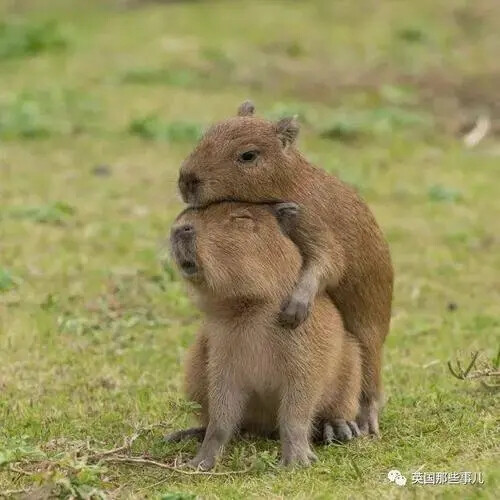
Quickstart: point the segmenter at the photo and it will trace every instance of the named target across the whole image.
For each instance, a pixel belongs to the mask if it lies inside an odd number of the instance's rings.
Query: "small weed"
[[[205,47],[201,49],[200,53],[202,57],[211,63],[217,68],[221,70],[225,69],[229,71],[234,68],[235,64],[233,60],[228,56],[226,52],[216,47]]]
[[[201,125],[197,123],[180,121],[174,122],[166,122],[156,114],[151,114],[144,117],[133,119],[130,124],[129,128],[129,132],[144,139],[165,141],[172,142],[190,142],[198,140],[201,137],[203,129]]]
[[[45,115],[40,102],[32,97],[27,95],[17,97],[9,103],[0,104],[0,137],[5,138],[12,138],[16,137],[29,138],[44,137],[50,135],[52,127],[50,123],[50,119]]]
[[[12,19],[6,21],[0,22],[0,59],[18,58],[20,57],[33,56],[46,51],[58,51],[66,49],[69,45],[69,38],[67,30],[56,21],[51,20],[40,23],[32,23],[19,19]]]
[[[39,460],[45,458],[45,454],[38,448],[29,444],[27,436],[21,436],[6,440],[0,440],[0,467],[9,464],[9,463],[24,460]]]
[[[10,210],[6,211],[6,215],[11,218],[31,220],[35,222],[48,224],[59,225],[63,224],[67,221],[69,217],[73,216],[76,212],[74,207],[64,202],[58,201],[47,205],[28,207],[11,208]]]
[[[6,139],[25,138],[41,138],[53,135],[69,135],[83,131],[86,127],[86,122],[90,123],[96,116],[98,112],[98,107],[88,96],[72,91],[61,89],[52,89],[48,91],[23,92],[0,101],[0,138]]]
[[[159,496],[159,500],[193,500],[197,499],[195,494],[179,492],[166,492],[168,493],[164,493]]]
[[[201,75],[194,71],[189,69],[184,69],[162,68],[156,69],[141,68],[128,71],[121,78],[121,82],[128,84],[153,85],[166,85],[183,87],[187,87],[191,86],[199,80]]]
[[[431,201],[440,202],[454,202],[459,201],[462,197],[461,193],[456,189],[436,184],[430,187],[428,191],[428,196]]]
[[[304,55],[306,51],[302,43],[298,40],[283,40],[278,42],[274,42],[270,44],[266,44],[263,49],[267,52],[286,55],[291,58],[298,58]]]
[[[337,140],[343,142],[349,142],[360,138],[365,132],[365,128],[358,117],[347,114],[338,114],[332,118],[329,123],[321,128],[320,133],[321,137],[333,140]]]
[[[201,66],[196,66],[192,67],[188,65],[183,66],[161,67],[152,68],[142,67],[131,69],[127,71],[120,77],[119,81],[124,84],[151,85],[163,85],[177,87],[185,87],[189,88],[200,87],[204,88],[216,86],[218,89],[222,85],[227,85],[227,75],[234,70],[235,64],[223,51],[215,48],[205,48],[201,50],[200,56],[205,60]]]
[[[0,268],[0,293],[5,292],[15,287],[16,285],[16,280],[12,274],[11,273],[11,272],[4,268]],[[1,464],[1,460],[0,458],[0,462]]]
[[[417,96],[414,89],[402,86],[385,84],[387,85],[382,85],[379,89],[379,94],[382,99],[386,102],[390,104],[396,106],[416,104],[417,100]]]
[[[359,139],[364,136],[388,134],[398,130],[425,128],[430,126],[431,122],[430,118],[426,115],[398,107],[390,106],[388,107],[381,107],[365,111],[351,112],[339,112],[333,115],[331,119],[320,130],[320,136],[329,139],[348,142]]]
[[[411,43],[420,43],[425,41],[427,37],[424,31],[420,27],[414,26],[410,26],[397,30],[397,37],[406,42]]]

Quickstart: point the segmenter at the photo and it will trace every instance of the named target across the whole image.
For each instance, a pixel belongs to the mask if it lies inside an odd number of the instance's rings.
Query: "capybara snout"
[[[181,223],[174,225],[171,231],[170,239],[171,253],[178,267],[184,278],[188,279],[194,277],[199,271],[199,265],[196,253],[195,226],[189,223]]]
[[[190,173],[181,173],[178,180],[178,187],[184,202],[188,203],[192,205],[196,205],[196,201],[198,196],[198,192],[201,186],[201,179],[196,174]]]

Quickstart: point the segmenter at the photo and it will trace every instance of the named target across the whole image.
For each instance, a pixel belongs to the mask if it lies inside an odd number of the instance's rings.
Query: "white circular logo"
[[[396,469],[393,469],[388,472],[387,476],[390,482],[392,482],[398,485],[399,486],[405,486],[407,481],[406,477],[402,475],[400,471]]]

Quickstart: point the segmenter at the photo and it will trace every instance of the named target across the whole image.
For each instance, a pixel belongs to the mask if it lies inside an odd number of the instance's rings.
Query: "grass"
[[[69,45],[69,38],[63,27],[56,21],[52,20],[36,23],[32,23],[26,22],[22,19],[9,18],[5,21],[0,22],[0,59],[27,57],[37,55],[43,52],[50,51],[58,51],[66,49]]]
[[[500,279],[498,169],[499,69],[496,22],[500,13],[494,0],[435,2],[327,2],[205,2],[149,3],[52,1],[0,2],[0,55],[0,491],[34,489],[36,494],[78,498],[427,498],[499,498],[499,392],[475,379],[460,380],[452,376],[446,363],[458,357],[464,368],[473,351],[481,351],[476,367],[498,366]],[[245,474],[189,476],[157,467],[107,462],[98,453],[118,446],[137,429],[160,423],[134,439],[130,453],[168,464],[194,453],[196,444],[166,445],[161,434],[193,423],[193,406],[182,398],[182,359],[201,320],[168,262],[162,259],[165,234],[182,205],[175,191],[178,167],[206,123],[234,114],[238,103],[252,96],[260,113],[275,118],[291,112],[302,120],[301,146],[310,159],[356,186],[373,209],[390,242],[397,274],[392,328],[386,344],[384,378],[387,401],[382,418],[382,440],[362,439],[347,446],[318,449],[319,463],[310,469],[289,471],[279,467],[278,443],[260,440],[234,441],[216,470]],[[412,471],[482,471],[484,485],[412,486]],[[491,116],[491,133],[474,149],[466,149],[461,139],[462,128],[485,111]],[[387,471],[397,468],[410,480],[404,488],[388,483]]]
[[[0,96],[0,139],[27,138],[44,138],[54,135],[71,135],[81,133],[85,127],[96,127],[96,123],[99,113],[99,105],[83,92],[79,90],[71,90],[54,87],[46,90],[30,90],[12,93],[6,93],[2,100]]]
[[[152,114],[147,116],[133,119],[130,124],[129,128],[129,132],[145,139],[162,140],[174,142],[185,141],[192,142],[200,139],[203,131],[201,126],[195,123],[183,122],[174,122],[168,123],[163,120],[156,114]]]

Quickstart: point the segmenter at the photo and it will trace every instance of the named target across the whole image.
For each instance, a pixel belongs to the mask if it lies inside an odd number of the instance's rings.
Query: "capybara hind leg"
[[[360,410],[356,420],[362,435],[369,434],[375,436],[380,436],[379,425],[379,415],[378,398],[373,396],[368,396],[363,393],[360,403]]]
[[[285,465],[298,465],[307,466],[318,459],[310,447],[309,438],[311,430],[312,418],[312,413],[314,406],[314,401],[310,391],[303,388],[295,387],[288,387],[283,396],[279,413],[280,433],[282,452],[282,463]]]
[[[379,435],[379,400],[381,385],[381,369],[382,347],[379,343],[373,341],[373,338],[367,340],[367,335],[363,335],[360,342],[362,361],[362,385],[359,411],[356,420],[362,434]]]

